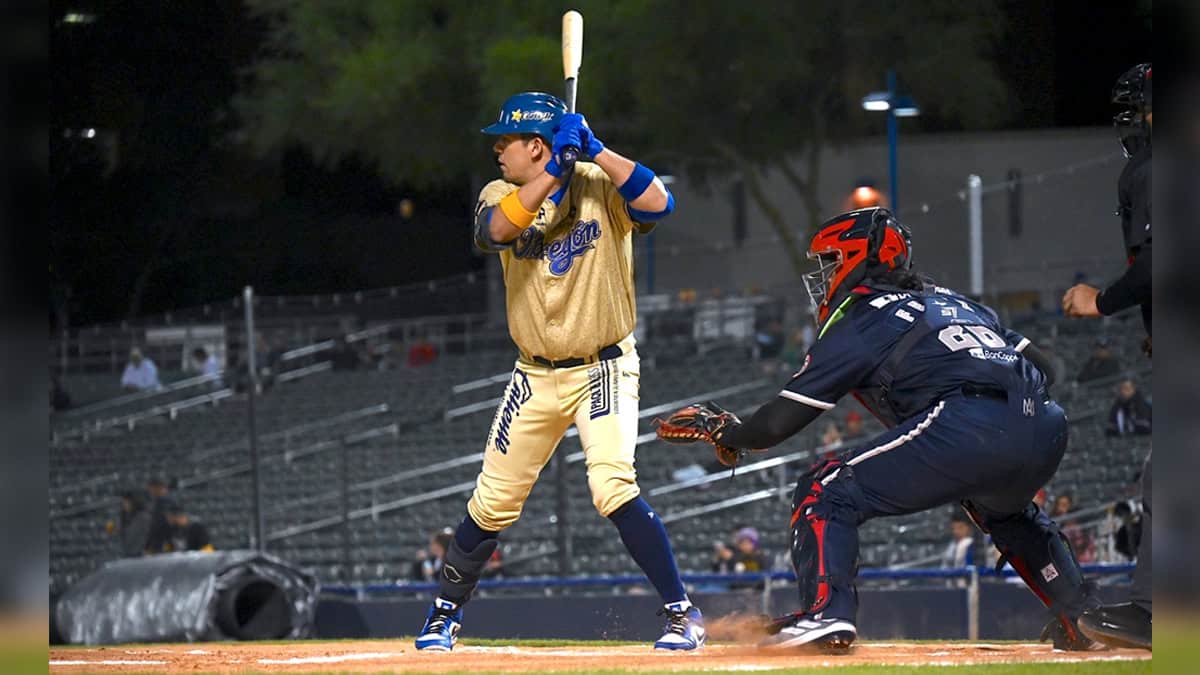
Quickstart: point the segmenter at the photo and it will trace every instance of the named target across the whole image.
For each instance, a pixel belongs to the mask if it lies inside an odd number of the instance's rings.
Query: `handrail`
[[[455,385],[452,388],[452,395],[457,395],[472,390],[486,387],[490,385],[505,382],[510,380],[512,376],[511,370],[499,374]]]
[[[63,439],[77,437],[87,438],[93,433],[112,428],[126,427],[130,430],[134,429],[138,421],[166,414],[174,418],[179,411],[209,403],[213,403],[234,396],[234,391],[228,387],[213,392],[181,400],[156,405],[145,410],[105,420],[97,420],[75,429],[54,430],[52,440],[56,442]]]
[[[163,386],[154,390],[145,390],[131,393],[100,401],[64,411],[63,416],[68,417],[82,417],[98,411],[120,406],[125,404],[148,399],[165,394],[179,391],[211,382],[220,382],[224,371],[213,374],[205,374],[179,380]]]
[[[334,340],[328,339],[297,348],[285,351],[279,357],[279,361],[291,360],[322,351],[325,351],[333,348],[335,344]]]
[[[315,373],[332,370],[333,365],[331,361],[323,361],[304,367],[282,372],[275,376],[276,383],[299,379]]]

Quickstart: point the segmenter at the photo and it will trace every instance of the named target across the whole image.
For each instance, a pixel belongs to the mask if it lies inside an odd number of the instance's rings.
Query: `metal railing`
[[[112,418],[91,421],[75,428],[59,429],[52,431],[52,442],[56,443],[71,438],[80,438],[86,441],[94,434],[109,429],[123,428],[129,431],[134,430],[140,421],[165,415],[174,420],[181,411],[207,404],[215,404],[234,395],[234,391],[228,387],[216,391],[176,401],[156,405],[144,410]]]
[[[100,401],[72,409],[66,410],[61,414],[65,417],[84,417],[101,411],[144,400],[148,400],[160,396],[215,382],[221,382],[224,371],[214,374],[208,374],[182,379],[163,386],[158,389],[135,392]]]

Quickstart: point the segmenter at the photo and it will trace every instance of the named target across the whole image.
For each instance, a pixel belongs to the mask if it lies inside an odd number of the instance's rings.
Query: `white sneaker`
[[[760,642],[759,646],[767,648],[782,648],[811,647],[824,650],[839,651],[848,649],[857,636],[856,626],[851,620],[836,618],[814,618],[804,614],[799,614],[786,621],[777,632]]]
[[[699,609],[685,601],[666,605],[659,615],[667,614],[667,622],[664,635],[654,644],[655,649],[682,650],[695,650],[700,648],[706,640],[706,632],[702,615]]]

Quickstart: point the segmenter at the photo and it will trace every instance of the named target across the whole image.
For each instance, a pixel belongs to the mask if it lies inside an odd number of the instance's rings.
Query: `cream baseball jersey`
[[[482,188],[476,208],[476,244],[484,250],[499,252],[503,268],[509,333],[525,359],[534,356],[555,360],[589,356],[631,334],[637,322],[633,273],[632,233],[636,229],[647,233],[653,226],[633,222],[626,205],[610,178],[595,163],[578,162],[566,194],[557,207],[550,198],[543,202],[532,225],[512,242],[496,244],[487,237],[485,213],[519,186],[502,180],[494,180]]]

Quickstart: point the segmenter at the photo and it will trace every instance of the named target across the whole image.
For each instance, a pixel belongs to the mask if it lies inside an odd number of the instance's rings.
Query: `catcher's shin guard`
[[[1076,620],[1083,611],[1099,606],[1100,602],[1092,585],[1084,581],[1083,574],[1066,538],[1054,522],[1031,502],[1019,513],[1001,517],[992,516],[968,500],[964,500],[961,505],[983,532],[991,535],[994,544],[1001,554],[997,569],[1008,561],[1032,591],[1052,613],[1061,625],[1061,634],[1069,648],[1085,648],[1088,640],[1077,632]]]
[[[799,589],[801,614],[816,615],[826,611],[841,618],[853,619],[856,612],[856,600],[853,582],[858,553],[857,523],[859,495],[852,468],[839,461],[826,461],[799,479],[793,499],[793,512],[791,520],[792,546],[791,557]]]
[[[440,587],[440,597],[459,605],[465,603],[470,597],[479,581],[486,563],[495,551],[499,543],[496,538],[484,540],[470,552],[466,552],[461,549],[456,539],[452,539],[445,555],[445,559],[439,579]]]

